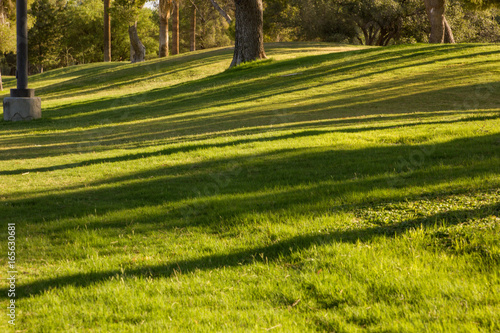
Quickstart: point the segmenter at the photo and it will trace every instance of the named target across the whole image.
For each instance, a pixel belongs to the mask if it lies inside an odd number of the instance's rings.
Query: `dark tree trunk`
[[[131,53],[130,58],[131,56],[131,62],[133,63],[137,62],[141,62],[145,60],[145,52],[146,50],[144,46],[140,40],[137,33],[137,22],[135,22],[135,24],[129,27],[129,36],[131,48],[130,49]]]
[[[168,44],[169,40],[168,33],[168,18],[166,17],[161,17],[160,15],[160,19],[159,44],[159,57],[164,57],[168,56]]]
[[[104,62],[110,62],[111,60],[111,28],[109,11],[110,7],[110,0],[104,0]]]
[[[443,43],[445,34],[445,19],[444,14],[445,4],[445,0],[424,0],[425,5],[427,14],[430,22],[431,28],[431,33],[429,39],[429,43]]]
[[[233,59],[230,67],[236,66],[245,62],[266,58],[263,42],[263,9],[262,0],[235,0],[236,9],[235,12],[235,45]]]
[[[179,54],[179,4],[178,0],[174,0],[173,3],[172,24],[172,54]]]
[[[455,42],[455,41],[452,30],[447,21],[445,17],[444,19],[444,31],[445,29],[444,36],[444,43],[449,43],[454,44]]]
[[[0,69],[0,91],[3,91],[3,85],[2,80],[1,67]]]
[[[193,4],[192,9],[191,25],[190,40],[190,51],[195,51],[196,49],[196,8]]]

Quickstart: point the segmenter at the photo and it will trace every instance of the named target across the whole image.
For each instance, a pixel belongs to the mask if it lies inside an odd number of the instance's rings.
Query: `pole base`
[[[38,97],[5,97],[3,102],[4,121],[27,121],[41,118],[41,99]]]
[[[35,97],[35,89],[11,89],[10,92],[11,90],[10,96],[13,97],[26,97],[31,98]]]

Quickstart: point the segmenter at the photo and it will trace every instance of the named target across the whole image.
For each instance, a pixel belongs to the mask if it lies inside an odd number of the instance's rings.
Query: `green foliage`
[[[130,58],[130,42],[128,32],[128,28],[130,23],[129,19],[122,19],[125,17],[120,15],[120,10],[112,12],[112,22],[111,26],[112,40],[112,61],[128,61]],[[156,55],[158,51],[158,28],[157,18],[152,10],[148,8],[142,8],[136,12],[138,34],[143,44],[146,48],[146,55]]]
[[[195,4],[197,9],[197,26],[196,30],[197,42],[197,49],[205,49],[232,45],[234,40],[232,34],[234,30],[234,4],[233,0],[218,0],[217,2],[228,14],[233,20],[230,26],[213,7],[209,0],[194,0],[193,3],[190,1],[181,1],[180,14],[180,28],[181,34],[180,38],[181,50],[183,52],[189,51],[190,32],[191,26],[192,5]]]
[[[392,43],[411,43],[427,41],[430,28],[423,1],[419,0],[270,0],[266,2],[264,17],[264,27],[267,41],[293,40],[317,40],[350,43],[359,43],[371,45],[386,45]],[[460,0],[450,0],[448,4],[446,15],[458,42],[496,42],[500,37],[498,21],[494,19],[496,11],[491,9],[485,12],[472,11]]]
[[[62,65],[66,66],[77,63],[81,64],[85,63],[102,61],[103,55],[103,5],[101,0],[87,0],[85,1],[71,0],[66,4],[63,21],[66,28],[61,43],[61,55]]]
[[[2,6],[1,11],[2,17],[4,22],[0,22],[0,55],[4,53],[14,51],[16,47],[15,32],[15,3],[11,0],[2,0],[1,5]]]
[[[156,18],[152,10],[148,8],[143,8],[140,12],[138,18],[138,33],[144,46],[146,47],[146,55],[151,57],[158,56],[158,36],[159,26],[157,23]]]
[[[15,28],[15,24],[11,24],[9,21],[9,24],[1,25],[0,23],[0,40],[2,41],[0,45],[0,54],[14,51],[16,48],[16,44],[15,35],[16,37]]]
[[[1,3],[0,13],[2,16],[3,21],[0,21],[0,72],[4,74],[10,74],[13,66],[12,61],[9,61],[10,56],[16,49],[15,15],[15,7],[13,1],[9,0],[2,0]]]
[[[111,2],[110,15],[115,19],[120,22],[126,22],[130,25],[132,25],[138,20],[141,9],[143,8],[146,1],[142,0],[134,1],[136,0],[115,0]]]
[[[227,35],[230,39],[230,40],[234,42],[236,38],[236,31],[235,24],[235,20],[233,20],[229,26],[227,30]]]
[[[60,61],[59,57],[62,39],[65,26],[60,23],[63,22],[63,3],[56,0],[35,0],[31,6],[30,13],[34,22],[28,33],[29,41],[29,53],[30,63],[35,66],[40,73],[45,67],[50,68],[57,67]]]
[[[406,22],[422,11],[423,3],[418,0],[365,0],[361,1],[355,0],[336,1],[320,0],[296,0],[292,2],[278,0],[267,3],[265,17],[266,34],[271,34],[271,38],[280,37],[280,31],[286,32],[287,38],[291,38],[294,33],[296,38],[303,38],[309,40],[317,38],[321,40],[339,42],[361,43],[369,45],[387,45],[391,40],[399,38]]]
[[[465,3],[468,8],[475,9],[487,9],[493,7],[495,7],[500,8],[500,0],[460,0],[464,3]]]
[[[134,0],[118,0],[112,2],[110,12],[113,22],[111,26],[112,32],[112,59],[120,61],[130,59],[130,42],[128,32],[129,27],[137,22],[138,35],[141,41],[146,48],[146,55],[152,55],[157,54],[158,44],[158,18],[150,8],[144,8],[145,0],[136,1]]]
[[[292,41],[297,39],[301,30],[301,11],[297,5],[297,0],[290,1],[288,0],[273,0],[264,2],[264,20],[265,42],[273,42]],[[329,13],[316,13],[316,20],[324,20],[323,16]],[[308,26],[307,22],[304,26]]]
[[[102,61],[103,55],[103,5],[101,0],[88,0],[84,1],[70,0],[66,2],[57,2],[53,0],[35,0],[30,9],[32,25],[29,32],[30,44],[30,63],[36,67],[31,70],[37,72],[43,68],[47,69],[85,63]],[[116,5],[113,11],[112,36],[112,60],[125,60],[129,59],[130,46],[128,34],[128,24],[135,19],[139,20],[138,31],[149,54],[154,54],[157,48],[156,36],[158,29],[150,9],[137,7],[142,5],[138,3],[131,4],[125,1],[122,8]]]
[[[404,21],[409,17],[415,16],[422,10],[423,6],[422,1],[418,0],[365,0],[361,1],[355,0],[349,0],[341,4],[341,12],[356,24],[358,28],[362,33],[362,43],[368,45],[387,45],[392,39],[399,38]]]
[[[491,43],[500,42],[500,24],[496,19],[500,14],[500,10],[493,8],[486,10],[469,10],[464,6],[460,0],[453,0],[448,3],[446,10],[446,15],[454,33],[454,36],[457,42],[493,42]]]

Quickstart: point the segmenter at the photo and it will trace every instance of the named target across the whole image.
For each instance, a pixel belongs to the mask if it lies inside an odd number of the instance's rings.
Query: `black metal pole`
[[[17,49],[17,89],[11,89],[11,97],[5,97],[3,100],[4,121],[19,121],[37,119],[41,118],[41,98],[35,97],[35,93],[34,89],[28,89],[28,40],[27,17],[27,0],[16,0],[16,15]]]
[[[28,85],[28,37],[27,14],[27,0],[16,0],[16,18],[17,40],[17,89],[27,89]]]

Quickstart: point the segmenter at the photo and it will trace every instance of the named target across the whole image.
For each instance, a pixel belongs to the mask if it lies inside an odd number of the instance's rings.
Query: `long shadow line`
[[[113,126],[112,128],[87,130],[83,133],[78,135],[79,138],[85,137],[87,132],[89,138],[91,134],[94,137],[98,137],[99,141],[99,145],[108,145],[117,142],[123,142],[121,139],[111,140],[104,138],[102,134],[111,131],[115,135],[114,131],[117,129]],[[194,118],[197,115],[193,115],[183,121],[183,124],[192,124],[191,129],[198,127],[202,129],[202,126],[207,126],[207,120],[200,121],[196,122]],[[229,116],[226,116],[227,119],[218,119],[210,120],[211,124],[216,120],[219,127],[223,126],[231,126],[235,127],[239,124]],[[141,125],[136,125],[131,129],[142,136],[139,138],[134,138],[134,141],[143,140],[147,137],[151,137],[152,133],[149,128],[146,134],[141,129]],[[161,128],[161,132],[157,132],[159,136],[165,136],[169,133],[178,133],[181,124],[176,124],[176,126],[171,128],[163,126]],[[66,134],[58,134],[53,138],[60,141],[71,141],[71,137],[76,135],[73,133]],[[9,150],[9,156],[6,154],[0,157],[0,159],[12,159],[12,155],[16,150],[20,152],[33,150],[31,148],[19,148],[21,149]],[[295,117],[299,117],[296,113],[306,106],[301,106],[286,109],[287,114],[293,113]],[[253,114],[252,117],[247,117],[247,122],[254,118],[262,119],[263,116],[272,117],[272,113],[263,114],[262,112],[257,114]],[[318,115],[317,118],[320,118],[326,116],[332,117],[329,107],[327,110],[322,111],[324,115]],[[319,103],[318,106],[311,105],[307,108],[315,107],[319,107],[323,105],[326,107],[330,106],[330,102]],[[73,147],[83,148],[76,143],[73,145],[64,145],[69,149]],[[102,106],[112,104],[112,100],[102,101]],[[22,154],[17,154],[17,151],[15,155],[19,158],[26,158],[26,156]],[[363,110],[365,109],[370,110],[370,105],[364,105]],[[119,132],[126,136],[128,132]],[[246,124],[251,126],[260,124]],[[2,140],[5,147],[6,140]],[[447,91],[441,92],[440,90],[439,95]],[[147,127],[152,125],[148,122]],[[271,119],[279,120],[277,117]],[[339,108],[339,104],[334,107]],[[119,110],[125,110],[127,109],[121,108]],[[288,123],[290,118],[286,118]],[[490,97],[489,101],[493,102]],[[341,116],[340,114],[333,116]],[[42,149],[37,149],[35,150],[39,151]],[[44,135],[39,137],[46,137]],[[454,93],[454,90],[450,91]],[[46,127],[46,124],[42,125]],[[122,126],[121,124],[116,126]],[[92,134],[93,132],[97,134]]]
[[[298,60],[294,59],[272,63],[268,65],[254,68],[248,73],[253,77],[258,77],[263,72],[271,72],[289,67],[305,60],[321,63],[325,61],[332,60],[345,57],[345,55],[339,56],[328,54],[327,55],[313,56],[302,58]],[[333,72],[327,74],[331,75],[346,71],[365,67],[375,63],[383,63],[387,61],[384,57],[385,53],[373,56],[370,63],[362,62],[363,63],[349,64],[353,61],[348,61],[348,66],[334,66]],[[235,74],[239,74],[239,72],[227,71],[206,78],[195,81],[194,83],[199,84],[209,83],[215,80],[219,81],[225,78],[229,79],[234,78]],[[297,81],[312,80],[319,76],[325,76],[324,71],[313,70],[310,74],[304,76],[291,79],[292,82]],[[206,103],[206,100],[219,100],[227,95],[226,93],[217,92],[208,94],[204,93],[196,99],[202,98]],[[245,101],[250,101],[256,97],[249,98],[247,91],[253,87],[264,86],[268,90],[268,86],[259,82],[255,82],[249,85],[244,82],[245,90]],[[432,47],[424,47],[420,53],[444,53],[444,49]],[[397,62],[408,57],[415,57],[420,54],[405,54],[398,57],[393,57]],[[182,98],[176,103],[170,99],[168,104],[171,108],[175,108],[178,103],[184,104],[185,98]],[[363,75],[372,75],[394,69],[392,67],[369,73]],[[355,53],[363,53],[373,52],[373,49],[354,51]],[[211,106],[218,107],[233,103],[233,101],[226,103],[218,103]],[[134,100],[144,99],[143,94],[134,95]],[[90,105],[94,105],[93,109],[100,109],[95,103],[101,103],[101,101],[87,103]],[[161,88],[159,97],[164,96],[167,91]],[[416,50],[401,50],[400,53],[410,53]],[[176,87],[180,88],[186,84],[182,84],[167,88],[168,89]],[[443,60],[449,60],[457,57],[449,57]],[[189,82],[188,91],[192,85],[193,82]],[[153,93],[149,98],[153,97],[154,92],[148,92],[147,94]],[[485,54],[494,53],[496,52],[483,52]],[[258,98],[264,98],[260,94]],[[415,66],[411,64],[407,66]],[[293,89],[289,91],[293,93]],[[191,95],[190,99],[194,98]],[[122,110],[115,110],[118,112]]]
[[[219,148],[255,142],[266,142],[318,135],[337,132],[348,133],[356,133],[370,131],[375,131],[393,129],[403,127],[409,127],[440,124],[449,124],[473,121],[491,120],[500,118],[500,114],[489,116],[474,116],[453,120],[429,121],[417,121],[409,123],[383,126],[373,126],[357,128],[346,128],[323,130],[306,130],[295,133],[270,137],[241,139],[222,143],[206,144],[195,144],[174,148],[169,148],[158,151],[147,153],[130,154],[111,158],[103,158],[46,167],[0,171],[0,175],[13,175],[22,174],[28,172],[46,172],[60,170],[105,163],[109,163],[129,161],[156,156],[169,155],[181,152],[189,152],[202,149]],[[380,118],[386,120],[386,118]]]
[[[230,82],[239,72],[227,71],[192,82],[186,82],[170,87],[144,93],[132,96],[132,100],[152,100],[159,99],[157,103],[149,105],[154,109],[149,109],[149,115],[156,114],[161,110],[163,116],[165,109],[174,110],[176,114],[193,111],[192,108],[185,109],[185,104],[187,97],[183,95],[177,98],[169,99],[166,104],[159,101],[169,94],[174,96],[178,93],[169,90],[174,89],[179,92],[186,91],[201,91],[196,86],[204,87],[206,83],[214,82],[223,83],[227,78]],[[238,101],[247,102],[272,96],[278,93],[291,93],[303,90],[305,88],[296,88],[283,91],[283,83],[272,78],[264,78],[249,83],[245,80],[237,85],[232,84],[230,89],[237,94]],[[189,95],[189,101],[199,107],[222,107],[233,104],[236,100],[227,101],[227,91],[223,90],[206,91]],[[299,60],[293,59],[254,68],[250,71],[244,69],[239,71],[247,72],[253,78],[257,78],[263,73],[273,73],[278,70],[282,70],[296,64]],[[416,65],[431,64],[435,61],[426,61],[426,62],[395,67],[384,68],[372,72],[319,84],[308,86],[308,89],[361,78]],[[333,76],[346,71],[355,70],[373,65],[384,63],[388,60],[377,56],[371,63],[364,62],[352,64],[352,60],[345,66],[335,66],[326,74]],[[287,79],[287,85],[292,87],[294,83],[313,81],[317,78],[325,76],[325,71],[320,69],[313,69],[310,73]],[[335,55],[328,54],[319,56],[311,56],[315,61],[321,62],[335,59]],[[415,54],[410,54],[395,58],[397,62],[407,57],[412,58]],[[463,56],[453,56],[439,60],[444,61],[461,58]],[[130,108],[130,105],[124,105],[123,108],[117,109],[112,112],[121,112],[126,108]],[[497,53],[493,51],[480,53],[473,55],[485,55]],[[276,81],[270,85],[265,83],[269,80]],[[105,110],[99,113],[104,115],[110,112]],[[248,94],[248,91],[256,91],[259,93]],[[266,94],[262,94],[261,89],[266,89]],[[425,52],[438,52],[433,49]],[[90,106],[96,102],[89,102]],[[96,105],[95,109],[101,108]],[[208,106],[206,101],[210,101]]]
[[[168,264],[147,266],[122,270],[118,269],[99,272],[81,273],[53,278],[39,280],[26,284],[17,285],[16,298],[20,299],[40,295],[53,288],[63,288],[67,286],[82,287],[104,282],[114,277],[121,276],[126,278],[133,277],[140,277],[167,278],[176,273],[189,273],[198,270],[208,270],[225,267],[237,267],[241,265],[249,265],[260,260],[274,261],[288,258],[293,252],[306,250],[314,245],[326,245],[337,242],[342,243],[368,242],[376,237],[395,238],[404,233],[417,227],[429,228],[438,224],[453,225],[465,222],[468,218],[480,218],[500,213],[500,203],[479,208],[459,210],[436,214],[422,219],[415,219],[389,225],[368,227],[369,228],[332,232],[323,234],[319,233],[313,233],[297,236],[265,246],[261,246],[226,254],[216,254],[193,259],[183,260]],[[6,299],[8,288],[1,288],[0,293],[0,298]]]
[[[22,220],[28,223],[39,223],[42,215],[46,221],[87,216],[91,212],[99,211],[99,216],[119,211],[142,207],[162,206],[161,214],[147,217],[162,224],[173,219],[183,224],[192,207],[199,215],[193,216],[189,221],[197,225],[217,228],[210,211],[214,206],[229,222],[237,220],[245,210],[257,210],[269,212],[301,206],[303,210],[328,198],[348,196],[374,189],[395,189],[412,186],[424,186],[421,179],[425,179],[425,187],[469,177],[489,177],[497,171],[499,166],[495,159],[497,152],[493,149],[498,135],[488,135],[477,139],[463,139],[436,145],[392,145],[381,148],[367,148],[359,150],[303,149],[283,149],[278,152],[224,158],[210,161],[170,166],[160,166],[139,172],[101,179],[88,183],[35,193],[14,193],[0,208],[5,221]],[[433,152],[428,157],[424,166],[410,172],[400,173],[398,157],[403,157],[420,150]],[[212,203],[210,197],[219,194],[227,195],[230,204],[220,205],[219,201]],[[318,184],[313,190],[301,189],[301,185],[310,183],[312,178]],[[285,193],[273,194],[274,190],[283,185],[288,189]],[[243,188],[246,193],[256,192],[256,197],[241,196]],[[138,222],[148,224],[152,222],[135,217]],[[118,225],[113,221],[105,220],[99,223]],[[209,187],[215,184],[219,187],[214,193]],[[232,166],[236,166],[240,172],[234,174]],[[363,177],[353,178],[355,172]],[[475,161],[471,166],[468,160]],[[391,197],[395,201],[401,198]],[[129,193],[136,193],[132,198]],[[470,165],[462,167],[465,162]],[[312,190],[316,195],[310,196]]]

